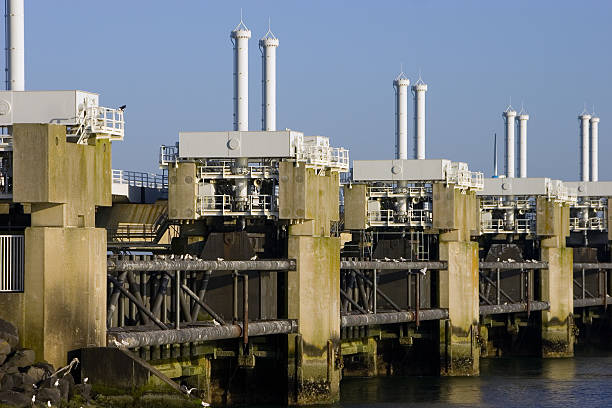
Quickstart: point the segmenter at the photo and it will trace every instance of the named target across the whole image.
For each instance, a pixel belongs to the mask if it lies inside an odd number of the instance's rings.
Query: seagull
[[[515,260],[511,258],[508,258],[508,262],[515,262]]]
[[[189,396],[190,396],[193,391],[198,389],[196,388],[189,388],[185,386],[183,386],[181,387],[184,392]]]
[[[426,275],[427,269],[427,267],[425,267],[419,270],[419,271],[422,275]]]
[[[390,258],[386,257],[384,257],[384,260],[388,262],[388,261],[392,260]]]
[[[56,379],[56,380],[54,384],[55,387],[58,387],[59,385],[59,379]]]
[[[500,260],[500,258],[497,258],[497,262],[501,261]]]
[[[36,399],[36,395],[33,395],[31,400],[32,402],[32,404],[34,404]]]
[[[398,259],[402,262],[405,262],[407,260],[405,258],[401,257]]]
[[[209,407],[210,405],[210,404],[204,401],[202,401],[201,405],[204,407]]]
[[[86,384],[88,381],[88,377],[85,377],[83,381],[83,384]]]
[[[213,319],[213,324],[216,326],[220,326],[220,323],[217,321]]]
[[[251,257],[250,260],[256,260],[257,259],[257,255],[255,255]]]
[[[399,263],[400,261],[396,259],[391,260],[396,263]]]
[[[219,257],[217,259],[218,262],[224,261],[224,259]]]
[[[126,109],[126,105],[124,104],[125,105],[121,105],[118,109],[122,111],[124,111]]]
[[[47,406],[49,407],[53,406],[51,404],[51,402],[49,399],[47,402]]]
[[[169,258],[169,259],[173,260],[175,258],[174,254],[171,254]]]
[[[33,389],[37,389],[38,388],[36,384],[32,384]]]

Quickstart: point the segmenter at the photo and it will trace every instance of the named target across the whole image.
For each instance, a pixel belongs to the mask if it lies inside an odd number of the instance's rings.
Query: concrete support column
[[[470,376],[479,374],[479,349],[478,340],[479,302],[479,267],[478,244],[471,241],[471,235],[478,229],[479,209],[478,200],[473,192],[460,190],[451,185],[436,183],[433,188],[433,200],[434,228],[440,229],[439,252],[440,260],[447,261],[449,269],[438,271],[438,306],[449,310],[449,319],[440,321],[439,339],[440,357],[440,374],[451,376]]]
[[[539,197],[537,203],[537,233],[541,237],[541,260],[549,263],[549,268],[541,271],[541,279],[540,296],[542,301],[550,302],[549,310],[541,312],[542,357],[548,358],[573,356],[574,350],[573,317],[573,249],[565,247],[565,241],[569,233],[569,205],[552,202],[544,197]]]
[[[478,246],[477,242],[453,241],[445,241],[445,234],[441,234],[439,247],[440,259],[448,262],[448,269],[439,272],[439,307],[449,309],[449,320],[440,320],[440,374],[450,376],[470,376],[479,374],[479,348],[477,340],[478,334],[479,307],[478,296]]]
[[[314,169],[288,162],[282,162],[279,169],[279,212],[281,218],[290,220],[287,252],[288,257],[296,259],[297,271],[288,273],[285,293],[287,317],[299,321],[299,332],[287,337],[287,371],[288,389],[287,402],[290,405],[324,404],[338,402],[339,396],[340,368],[338,362],[340,358],[340,238],[331,236],[331,222],[338,219],[339,174],[335,172],[316,173]]]

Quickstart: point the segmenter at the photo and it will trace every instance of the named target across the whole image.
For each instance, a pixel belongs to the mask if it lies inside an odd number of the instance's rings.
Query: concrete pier
[[[538,197],[537,202],[537,234],[540,238],[541,254],[541,260],[549,263],[549,268],[541,271],[541,300],[550,303],[550,309],[542,312],[542,348],[541,352],[543,357],[573,357],[574,347],[573,320],[573,250],[566,247],[566,238],[569,234],[569,205]]]
[[[450,376],[479,375],[479,348],[477,340],[479,315],[478,274],[478,244],[471,241],[471,235],[478,230],[479,211],[478,200],[474,192],[457,190],[453,185],[447,186],[440,182],[433,185],[434,227],[440,230],[439,241],[439,252],[440,260],[448,262],[448,269],[438,271],[438,297],[439,307],[448,309],[449,319],[439,321],[440,374]]]
[[[318,176],[314,169],[283,162],[280,166],[280,215],[289,218],[298,217],[306,220],[289,226],[288,256],[297,260],[297,273],[288,274],[286,289],[287,318],[299,320],[299,332],[287,336],[287,392],[287,403],[301,405],[317,403],[332,403],[339,400],[340,371],[338,365],[340,342],[340,238],[331,236],[331,222],[339,219],[338,209],[339,183],[338,173],[331,172]]]

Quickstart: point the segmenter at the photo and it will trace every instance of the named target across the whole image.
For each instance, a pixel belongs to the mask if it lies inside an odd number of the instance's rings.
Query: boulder
[[[36,398],[37,402],[41,402],[46,403],[50,401],[52,405],[58,404],[61,398],[60,391],[58,388],[55,387],[51,388],[44,388],[40,389],[36,394]]]
[[[6,341],[13,349],[17,346],[19,342],[19,338],[17,329],[14,325],[7,321],[0,319],[0,339]]]
[[[34,364],[35,358],[35,352],[30,349],[22,349],[16,351],[4,364],[5,367],[9,368],[16,368],[17,370],[21,368],[26,368]],[[8,369],[7,372],[11,372]]]
[[[59,388],[62,400],[68,401],[73,397],[74,393],[75,381],[71,374],[68,374],[63,377],[59,379],[59,384],[58,388]]]
[[[55,371],[54,367],[50,364],[46,362],[42,361],[44,362],[38,362],[34,364],[33,363],[33,367],[41,368],[41,369],[45,370],[46,374],[46,377],[50,377]]]
[[[31,398],[29,398],[24,394],[12,391],[4,391],[0,393],[0,405],[3,404],[19,407],[29,407],[31,404]]]
[[[11,353],[12,349],[9,343],[5,340],[1,338],[0,339],[0,365],[4,362],[7,356]]]
[[[34,381],[37,384],[43,380],[49,377],[51,374],[47,372],[44,368],[34,366],[30,366],[27,370],[26,372]]]
[[[13,389],[15,384],[14,379],[12,374],[4,374],[4,375],[0,381],[0,391],[9,391]]]

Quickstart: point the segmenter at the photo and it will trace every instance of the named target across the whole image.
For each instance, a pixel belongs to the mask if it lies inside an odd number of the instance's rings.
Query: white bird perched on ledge
[[[427,269],[427,267],[425,267],[419,270],[419,271],[422,275],[426,275]]]

